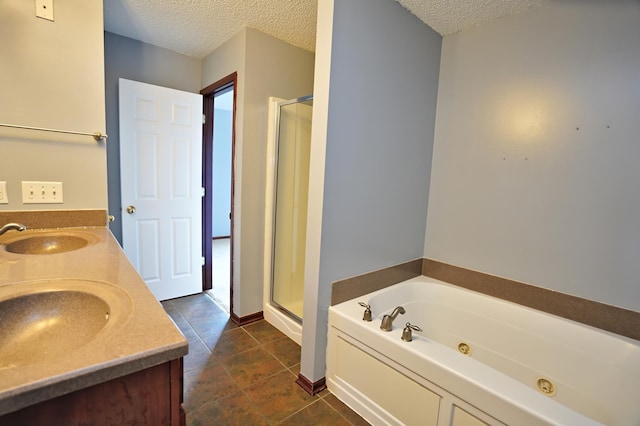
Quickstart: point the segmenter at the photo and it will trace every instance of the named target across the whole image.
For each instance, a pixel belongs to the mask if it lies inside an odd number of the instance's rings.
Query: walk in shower
[[[283,101],[271,97],[270,105],[267,177],[267,203],[265,226],[265,284],[264,313],[265,319],[300,344],[303,312],[305,258],[307,211],[312,109],[312,95],[301,98]]]

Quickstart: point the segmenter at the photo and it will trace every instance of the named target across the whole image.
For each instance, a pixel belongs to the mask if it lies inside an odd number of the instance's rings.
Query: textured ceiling
[[[202,58],[218,47],[245,26],[252,27],[281,40],[310,51],[315,51],[315,41],[317,0],[104,0],[104,10],[105,30],[117,34],[169,49],[196,58]],[[472,26],[541,5],[550,0],[395,0],[443,36],[463,30]]]
[[[407,9],[437,32],[443,36],[461,31],[468,28],[505,16],[522,12],[528,9],[542,5],[551,0],[396,0]]]
[[[104,10],[105,30],[117,34],[169,49],[193,57],[202,58],[229,39],[244,26],[251,27],[296,46],[311,51],[315,51],[315,37],[317,0],[104,0]]]

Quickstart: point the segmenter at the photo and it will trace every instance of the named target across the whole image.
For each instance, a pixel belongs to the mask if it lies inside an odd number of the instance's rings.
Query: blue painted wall
[[[229,215],[231,207],[231,185],[232,143],[232,112],[227,110],[219,109],[214,109],[213,168],[213,218],[212,237],[226,237],[230,236],[230,224]],[[233,96],[233,92],[228,92],[220,96]]]

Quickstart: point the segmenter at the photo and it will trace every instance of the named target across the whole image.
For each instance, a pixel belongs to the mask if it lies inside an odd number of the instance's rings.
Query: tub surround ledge
[[[640,341],[640,313],[625,309],[520,282],[471,270],[429,259],[424,259],[422,275],[430,277],[471,290],[574,321]]]
[[[471,290],[591,326],[640,341],[640,313],[622,308],[566,294],[536,286],[456,266],[431,259],[423,258],[345,279],[332,283],[331,306],[335,305],[421,275],[433,278]]]
[[[335,305],[389,286],[421,275],[423,261],[421,258],[396,265],[349,278],[334,282],[332,286],[331,299],[331,305]]]
[[[188,353],[188,342],[141,279],[110,232],[104,225],[93,227],[87,224],[104,215],[94,211],[88,214],[89,222],[80,222],[81,228],[64,228],[65,233],[77,232],[91,237],[92,243],[82,248],[62,253],[29,255],[6,252],[5,243],[20,237],[35,236],[53,231],[27,229],[21,233],[10,231],[0,237],[0,300],[6,300],[25,291],[26,286],[33,288],[42,285],[48,291],[55,290],[59,282],[62,289],[70,281],[82,292],[82,282],[89,283],[87,291],[103,288],[122,295],[124,309],[110,308],[108,325],[86,344],[65,353],[28,362],[19,361],[14,365],[0,365],[0,416],[67,394],[179,359]],[[29,212],[24,216],[14,213],[2,212],[0,221],[9,218],[14,222],[43,223]],[[62,225],[69,222],[57,219],[53,222]],[[44,223],[52,224],[48,218]]]

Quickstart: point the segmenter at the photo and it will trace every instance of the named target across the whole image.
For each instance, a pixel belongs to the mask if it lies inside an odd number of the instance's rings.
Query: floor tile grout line
[[[244,332],[248,334],[257,344],[257,346],[235,353],[229,357],[238,355],[260,347],[269,354],[277,361],[283,366],[283,370],[288,370],[291,368],[285,364],[280,358],[266,347],[266,345],[277,341],[289,338],[286,336],[263,343],[259,340],[249,331],[245,329],[245,325],[237,328],[242,328]],[[178,309],[179,313],[182,317],[187,323],[198,339],[203,345],[210,354],[215,356],[213,351],[204,341],[201,335],[195,328],[191,322],[185,317],[183,312]],[[228,331],[235,329],[223,330],[221,333],[221,335]],[[222,362],[222,359],[218,357],[217,360]]]
[[[238,387],[242,389],[240,386],[230,373],[223,363],[224,358],[228,358],[242,354],[254,349],[261,348],[274,358],[278,362],[282,365],[283,369],[264,379],[267,380],[283,371],[290,371],[295,379],[296,375],[294,371],[283,362],[273,353],[266,348],[266,344],[275,342],[275,341],[288,338],[286,335],[279,339],[275,339],[265,343],[261,343],[254,335],[245,328],[247,326],[241,326],[239,327],[252,338],[257,344],[257,346],[235,353],[227,357],[222,358],[218,357],[217,360],[225,371],[236,383]],[[214,352],[202,339],[199,333],[195,329],[189,320],[185,318],[187,322],[199,339],[210,353],[215,356]],[[220,333],[223,334],[229,330],[224,330]],[[180,310],[180,314],[184,317],[184,315]],[[236,330],[234,328],[230,330]],[[298,363],[292,366],[298,365]]]
[[[318,403],[322,403],[326,404],[329,408],[335,412],[344,420],[349,424],[353,426],[353,423],[343,415],[329,403],[325,399],[326,395],[323,396],[319,394],[316,394],[310,399],[308,404],[305,405],[299,409],[278,422],[275,424],[280,424],[290,418],[297,415],[304,410],[308,408],[312,405]]]
[[[238,390],[230,394],[221,396],[221,397],[213,399],[202,406],[209,405],[228,397],[241,393],[247,400],[255,410],[269,425],[274,425],[282,422],[284,419],[274,423],[264,414],[249,395],[247,392],[248,389],[257,385],[268,385],[268,382],[274,377],[286,371],[290,371],[286,367],[256,383],[252,383],[250,386],[242,387],[234,377],[229,372],[223,363],[220,361],[220,365],[233,381],[237,387]],[[306,404],[303,408],[305,408],[311,404]],[[296,376],[292,373],[294,377]]]
[[[188,319],[184,316],[183,312],[179,309],[178,308],[178,313],[181,317],[187,324],[193,333],[199,338],[201,338],[200,337],[191,324]],[[172,320],[174,324],[183,335],[187,340],[189,339],[185,336],[184,336],[184,332],[172,317],[169,315]]]
[[[284,422],[288,419],[298,414],[312,405],[317,403],[321,401],[323,399],[319,398],[315,399],[310,400],[310,403],[299,409],[283,419],[276,424],[280,424]]]
[[[255,349],[261,348],[276,360],[282,367],[282,369],[267,377],[257,383],[262,383],[285,371],[290,371],[295,379],[295,374],[279,359],[273,354],[249,332],[244,329],[242,330],[257,342],[257,346],[252,347],[244,351],[237,352],[227,357],[221,358],[217,357],[216,359],[225,372],[235,383],[239,390],[243,391],[249,387],[243,388],[233,376],[225,365],[224,359],[233,357]],[[212,350],[203,342],[204,345],[211,354],[215,356]],[[197,331],[194,330],[199,339],[202,340]],[[188,324],[192,327],[191,323],[187,320]],[[223,333],[231,330],[226,330],[221,333]],[[242,326],[237,328],[243,328]],[[222,399],[219,398],[215,400]]]
[[[240,391],[245,397],[249,402],[251,405],[255,410],[257,412],[263,417],[265,421],[268,425],[272,425],[272,423],[269,419],[255,403],[251,397],[246,393],[245,389],[240,389]]]
[[[266,347],[266,345],[277,341],[282,339],[275,339],[265,343],[260,342],[258,339],[245,329],[245,333],[246,332],[258,343],[258,347],[262,348],[265,351],[269,354],[277,361],[282,365],[284,370],[289,370],[289,367],[275,354]],[[238,354],[243,353],[256,348],[256,347],[245,350],[247,351],[238,353]],[[289,337],[285,336],[281,338],[284,339]],[[294,375],[295,377],[295,372]]]
[[[252,333],[250,333],[245,327],[247,326],[241,326],[240,328],[244,330],[252,339],[256,341],[258,345],[261,345],[261,342],[255,337],[254,337]]]
[[[353,422],[352,422],[347,418],[337,409],[331,404],[324,399],[329,395],[331,395],[331,393],[326,394],[328,395],[323,396],[322,401],[324,402],[334,411],[342,418],[348,423],[353,426]]]
[[[227,369],[222,361],[220,361],[220,364],[225,371],[234,381],[238,386],[239,389],[244,390],[267,381],[273,378],[273,377],[286,371],[290,371],[289,369],[280,362],[281,365],[283,365],[283,369],[279,370],[276,372],[255,383],[253,383],[249,386],[245,387],[240,386],[240,385]],[[292,373],[294,376],[295,378],[295,374]],[[275,359],[279,362],[279,360]]]
[[[206,343],[205,343],[200,335],[193,326],[190,321],[186,318],[182,312],[181,310],[180,312],[181,316],[182,316],[195,335],[205,348],[212,356],[213,354],[213,350],[212,352]]]

